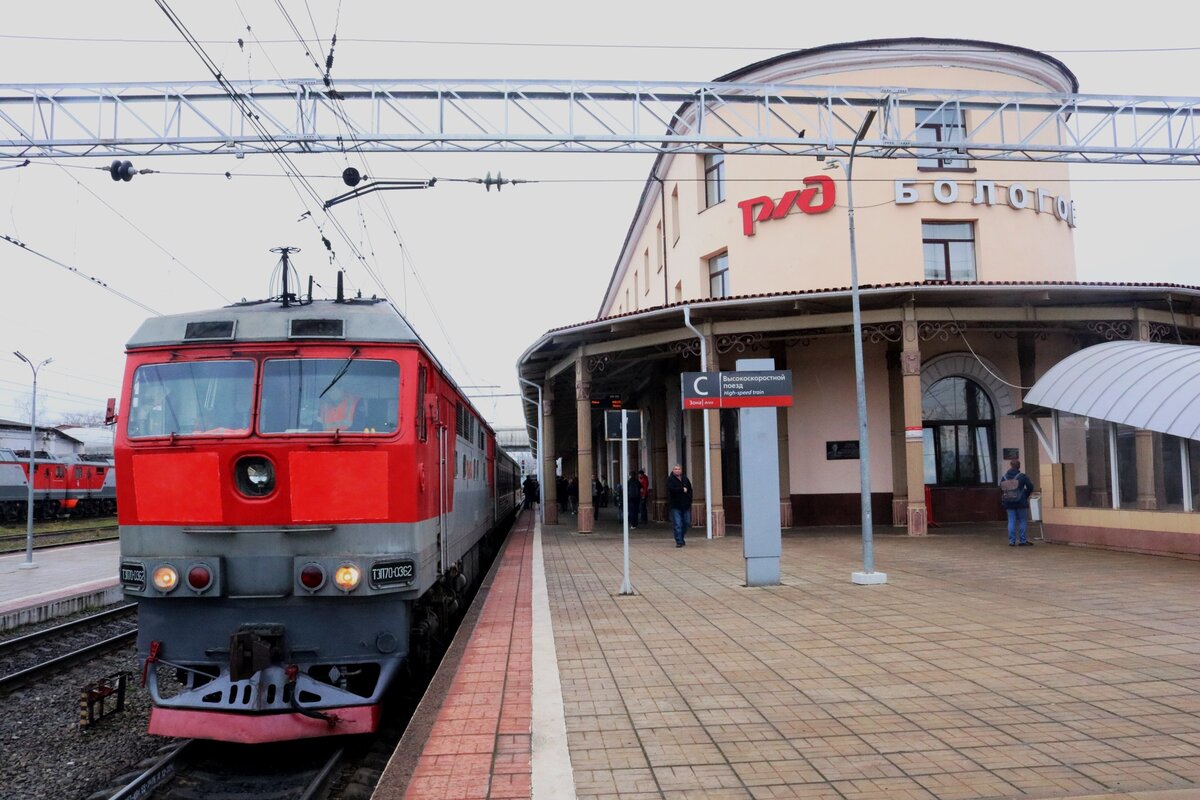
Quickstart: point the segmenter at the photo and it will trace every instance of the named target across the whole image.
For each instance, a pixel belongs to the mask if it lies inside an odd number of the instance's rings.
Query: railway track
[[[136,623],[132,628],[127,624],[136,612],[136,603],[117,607],[34,633],[0,642],[0,696],[40,680],[50,674],[86,661],[133,642],[137,632]],[[76,644],[89,629],[98,629],[104,633],[90,637],[93,641],[81,647]]]
[[[201,800],[236,797],[248,800],[313,800],[324,795],[342,760],[345,751],[341,746],[327,741],[258,746],[253,748],[253,757],[247,758],[247,746],[194,740],[188,740],[163,756],[123,788],[110,796],[109,800]]]
[[[70,535],[103,532],[111,532],[115,535],[119,529],[115,523],[108,525],[96,525],[49,531],[34,531],[34,541]],[[0,543],[6,542],[27,541],[27,532],[8,534],[0,534]]]

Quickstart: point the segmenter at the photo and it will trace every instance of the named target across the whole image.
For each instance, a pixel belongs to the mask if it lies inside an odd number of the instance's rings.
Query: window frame
[[[706,209],[711,208],[725,201],[726,197],[725,186],[726,179],[725,174],[725,156],[723,152],[703,154],[702,159],[703,175],[705,191],[704,200]]]
[[[722,298],[732,296],[729,256],[728,250],[709,256],[705,261],[707,267],[710,298]],[[716,294],[713,290],[713,279],[720,279],[724,294]],[[715,263],[723,259],[724,263],[723,268],[714,270]]]
[[[919,138],[922,131],[932,131],[936,149],[942,149],[955,142],[965,142],[967,126],[966,111],[956,106],[941,105],[934,107],[915,107],[915,131],[917,144],[930,141]],[[975,171],[965,153],[963,156],[918,158],[918,171],[930,171],[935,170],[969,172]],[[927,116],[944,114],[956,115],[957,119],[953,121]],[[958,138],[952,137],[955,130],[961,132]],[[924,114],[925,120],[921,121]],[[923,148],[917,147],[918,151]]]
[[[382,355],[360,356],[353,357],[353,362],[374,362],[390,364],[396,369],[396,423],[394,429],[369,432],[349,429],[292,431],[267,431],[263,429],[263,400],[266,395],[267,366],[272,362],[301,361],[325,361],[344,362],[346,358],[339,356],[311,355],[276,355],[272,354],[261,359],[258,368],[253,431],[260,437],[290,437],[303,436],[343,438],[348,437],[361,437],[384,438],[394,437],[402,434],[404,421],[401,398],[404,370],[397,359]]]
[[[973,282],[978,281],[978,262],[976,255],[977,234],[975,220],[921,220],[923,267],[924,280],[951,283]],[[951,245],[970,243],[971,267],[972,274],[970,278],[954,278],[952,274],[952,258]],[[942,253],[941,263],[943,271],[942,277],[930,277],[928,270],[929,266],[926,256],[926,245],[941,245]],[[929,236],[929,228],[945,227],[966,225],[971,233],[968,239]]]

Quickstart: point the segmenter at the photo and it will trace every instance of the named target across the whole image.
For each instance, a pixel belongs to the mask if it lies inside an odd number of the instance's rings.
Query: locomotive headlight
[[[166,593],[171,591],[178,585],[179,577],[177,570],[173,567],[169,565],[160,565],[153,571],[152,580],[154,586],[160,591]]]
[[[338,567],[334,574],[334,582],[337,587],[345,592],[349,592],[359,585],[361,578],[361,570],[357,565],[350,563],[345,563]]]
[[[247,456],[238,460],[235,469],[235,478],[238,489],[243,494],[249,497],[262,497],[270,494],[275,489],[275,471],[273,465],[267,458],[260,456]]]

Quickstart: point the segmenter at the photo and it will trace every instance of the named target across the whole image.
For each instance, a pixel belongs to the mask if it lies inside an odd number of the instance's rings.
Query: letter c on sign
[[[709,396],[709,391],[700,389],[701,382],[706,382],[709,380],[707,375],[702,375],[694,380],[693,388],[697,395],[704,396]]]

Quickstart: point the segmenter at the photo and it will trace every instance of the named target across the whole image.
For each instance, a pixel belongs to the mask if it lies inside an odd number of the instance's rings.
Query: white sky
[[[859,39],[922,36],[982,39],[1037,49],[1057,57],[1077,74],[1081,93],[1200,96],[1200,37],[1178,15],[1179,4],[1150,0],[1113,14],[1070,2],[959,3],[953,13],[932,13],[911,4],[863,2],[848,5],[691,3],[385,3],[281,0],[303,33],[322,37],[321,63],[338,18],[334,78],[517,78],[706,80],[779,52]],[[364,204],[365,234],[354,203],[340,205],[336,215],[374,262],[397,303],[461,384],[497,385],[479,392],[514,393],[517,356],[547,329],[590,319],[596,312],[650,166],[651,156],[372,154],[367,173],[389,178],[476,177],[488,172],[546,182],[486,193],[478,186],[445,183],[430,191],[382,193],[431,302],[419,291],[376,200]],[[312,225],[296,221],[306,207],[282,177],[248,177],[248,173],[280,174],[271,157],[233,158],[139,158],[135,167],[204,175],[148,175],[115,185],[104,171],[109,159],[68,159],[0,172],[0,231],[100,279],[165,314],[221,306],[224,301],[179,264],[185,265],[230,299],[265,296],[276,245],[298,245],[297,267],[333,291],[333,271]],[[55,360],[39,374],[39,421],[70,411],[97,409],[118,392],[125,342],[146,312],[0,240],[0,417],[19,417],[31,374],[9,351]],[[209,80],[210,76],[152,0],[131,3],[20,4],[7,7],[0,37],[0,79],[7,83]],[[1080,280],[1198,283],[1193,194],[1200,167],[1076,167],[1071,195],[1080,210],[1075,239]],[[206,49],[230,79],[315,76],[274,0],[173,0],[170,5],[200,40],[217,40]],[[343,192],[341,155],[294,157],[326,197]],[[476,399],[493,424],[521,424],[519,399]],[[351,279],[368,294],[378,291],[365,273],[351,269]],[[288,43],[235,46],[254,37]],[[352,263],[349,247],[334,240],[345,264]],[[125,39],[120,42],[84,42],[84,37]],[[366,43],[365,38],[411,42]]]

